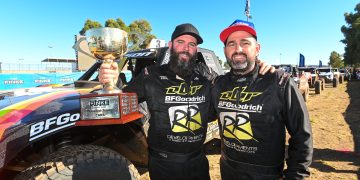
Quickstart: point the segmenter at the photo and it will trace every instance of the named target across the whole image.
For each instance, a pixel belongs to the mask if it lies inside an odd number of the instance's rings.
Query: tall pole
[[[250,0],[246,0],[245,13],[246,18],[247,16],[247,20],[248,22],[250,17],[251,19],[250,8]]]

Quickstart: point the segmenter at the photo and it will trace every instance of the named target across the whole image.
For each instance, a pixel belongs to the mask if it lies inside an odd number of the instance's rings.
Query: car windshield
[[[279,69],[281,69],[286,72],[289,73],[291,72],[291,68],[288,66],[280,66]]]
[[[298,68],[299,71],[309,72],[313,74],[314,72],[315,74],[315,68]]]
[[[320,73],[321,72],[331,72],[330,69],[318,69]]]

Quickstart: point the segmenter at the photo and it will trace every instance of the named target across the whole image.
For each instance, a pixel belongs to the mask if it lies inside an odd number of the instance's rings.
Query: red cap
[[[257,39],[257,35],[254,26],[254,24],[250,22],[241,20],[235,20],[231,25],[223,30],[220,34],[220,39],[224,44],[230,34],[236,31],[245,31],[249,33],[254,36],[255,39]]]

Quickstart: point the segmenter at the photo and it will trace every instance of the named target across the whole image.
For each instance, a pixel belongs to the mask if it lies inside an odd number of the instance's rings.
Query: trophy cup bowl
[[[129,121],[130,119],[125,117],[131,116],[137,118],[141,117],[138,112],[138,106],[137,95],[134,93],[124,93],[115,86],[114,80],[104,84],[103,89],[96,93],[92,93],[80,96],[81,112],[81,120],[96,120],[100,121],[100,124],[123,123]],[[126,32],[117,28],[109,28],[97,28],[86,30],[86,38],[90,51],[96,58],[104,63],[113,63],[116,59],[121,59],[127,50],[128,41]],[[137,116],[132,115],[137,113]]]
[[[103,28],[95,28],[87,30],[85,34],[88,44],[90,51],[96,58],[104,63],[111,63],[117,59],[121,59],[126,52],[128,43],[127,32],[117,28],[110,28],[107,27]],[[112,82],[104,83],[103,90],[98,93],[117,93],[122,91],[116,87],[114,81],[110,81]]]

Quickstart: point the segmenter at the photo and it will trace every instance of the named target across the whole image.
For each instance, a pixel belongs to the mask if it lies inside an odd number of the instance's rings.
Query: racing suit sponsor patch
[[[242,87],[241,86],[241,91],[239,87],[235,87],[232,91],[228,91],[222,92],[220,96],[220,100],[230,100],[234,101],[239,100],[241,102],[247,102],[251,100],[253,98],[262,94],[262,92],[248,92],[246,91],[247,87],[248,86]]]
[[[253,140],[257,141],[253,136],[252,128],[251,127],[251,123],[249,119],[249,114],[247,113],[233,112],[221,112],[219,118],[220,116],[220,121],[222,125],[223,129],[223,136],[228,138],[235,139],[240,143],[243,144],[242,141],[245,140]]]
[[[201,114],[197,105],[184,105],[182,106],[174,106],[169,108],[169,113],[171,128],[173,132],[191,132],[192,134],[196,134],[192,131],[202,128],[203,128],[202,125]]]
[[[190,86],[189,90],[186,86],[186,83],[182,82],[184,83],[182,83],[178,86],[172,86],[165,89],[167,89],[166,94],[172,94],[185,95],[189,94],[187,95],[193,95],[199,91],[201,89],[202,85],[192,86]]]
[[[256,153],[257,149],[257,147],[250,147],[245,145],[244,141],[252,140],[258,142],[253,135],[253,133],[250,120],[249,119],[249,114],[247,113],[233,112],[221,112],[219,117],[223,128],[222,127],[223,131],[222,133],[224,138],[224,145],[229,148],[233,149],[240,152],[251,153]],[[229,141],[227,141],[231,139],[235,139],[237,143]]]

